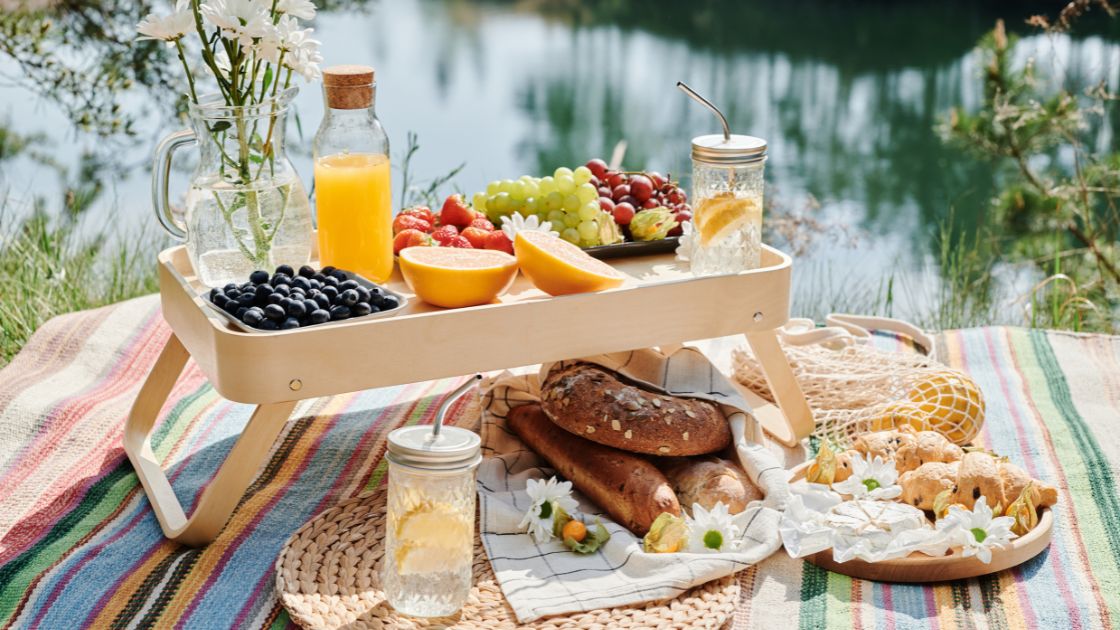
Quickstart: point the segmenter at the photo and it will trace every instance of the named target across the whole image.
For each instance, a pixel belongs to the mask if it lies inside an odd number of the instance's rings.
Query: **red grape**
[[[656,172],[648,172],[647,175],[651,181],[654,188],[656,189],[660,189],[666,184],[665,179],[660,173]]]
[[[600,197],[610,198],[612,194],[611,189],[605,186],[598,187],[598,192]]]
[[[642,207],[645,209],[650,209],[655,208],[660,206],[657,200],[651,198],[646,200],[647,201],[642,202]]]
[[[599,202],[600,207],[604,211],[613,213],[613,211],[616,207],[614,202],[609,198],[604,197],[600,197]]]
[[[631,194],[631,190],[629,186],[624,184],[613,187],[612,196],[614,200],[618,201],[622,199],[622,198]]]
[[[621,203],[615,206],[612,214],[615,221],[618,225],[629,225],[635,214],[635,209],[630,203]]]
[[[626,203],[630,204],[632,207],[636,208],[641,207],[641,203],[636,198],[631,195],[626,195],[616,199],[617,202]]]
[[[603,159],[595,158],[590,160],[586,163],[586,167],[590,170],[595,177],[602,179],[608,170],[608,165]]]
[[[631,178],[629,183],[630,193],[638,200],[643,203],[653,195],[653,186],[649,178],[643,175],[636,175]]]
[[[617,187],[626,183],[628,178],[626,174],[618,172],[614,172],[607,177],[607,181],[608,185],[613,189]]]
[[[601,185],[601,180],[597,177],[593,175],[592,176],[588,182],[597,188]]]
[[[692,220],[692,216],[691,212],[685,211],[678,211],[675,215],[675,220],[681,223]]]
[[[678,189],[677,190],[671,191],[668,196],[668,201],[674,205],[682,203],[685,201],[684,192]]]

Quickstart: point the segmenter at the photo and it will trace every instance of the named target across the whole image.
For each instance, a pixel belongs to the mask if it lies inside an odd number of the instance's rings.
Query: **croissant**
[[[835,463],[833,475],[831,481],[811,478],[811,481],[841,482],[849,478],[852,472],[851,461],[854,454],[859,454],[870,460],[877,456],[886,461],[893,460],[899,473],[903,473],[914,470],[928,462],[952,462],[960,460],[964,455],[963,449],[950,441],[943,435],[935,431],[916,431],[907,425],[898,429],[867,433],[855,439],[852,449],[834,455],[827,450],[827,456],[834,457]]]
[[[928,462],[901,475],[899,481],[902,491],[899,500],[924,510],[934,510],[934,499],[945,490],[949,490],[948,503],[961,505],[971,510],[979,498],[984,495],[989,506],[1005,508],[1018,498],[1026,486],[1033,482],[1038,491],[1038,507],[1054,505],[1057,501],[1057,488],[1032,479],[1022,468],[984,452],[966,453],[959,462]]]

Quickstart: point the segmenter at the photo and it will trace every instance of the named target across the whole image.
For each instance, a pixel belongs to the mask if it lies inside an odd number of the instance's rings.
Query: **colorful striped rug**
[[[293,625],[274,598],[272,565],[284,540],[307,519],[336,502],[382,483],[384,437],[401,424],[430,422],[441,398],[463,380],[456,378],[302,402],[225,531],[206,549],[187,549],[165,541],[120,444],[126,412],[168,333],[152,296],[103,309],[64,316],[46,324],[0,376],[0,626],[56,628],[97,627],[284,627]],[[1111,628],[1120,618],[1120,499],[1116,485],[1120,460],[1120,339],[988,327],[942,335],[942,357],[974,374],[987,396],[989,417],[981,442],[1023,464],[1031,473],[1062,488],[1054,542],[1047,552],[1017,569],[982,579],[929,587],[873,584],[830,574],[780,553],[742,574],[742,597],[734,627],[1030,628]],[[197,498],[247,419],[251,408],[219,399],[195,367],[189,366],[166,409],[152,446],[169,466],[172,485],[186,504]],[[466,426],[476,421],[477,411],[467,399],[452,412]]]

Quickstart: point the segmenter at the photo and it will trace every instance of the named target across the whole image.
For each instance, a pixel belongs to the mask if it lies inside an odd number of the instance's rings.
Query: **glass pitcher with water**
[[[300,179],[287,159],[284,144],[288,107],[298,90],[293,87],[254,106],[228,106],[219,94],[201,97],[198,103],[190,103],[188,113],[192,129],[169,134],[158,146],[154,162],[152,183],[153,205],[162,226],[172,237],[185,242],[189,258],[202,284],[212,287],[232,282],[243,282],[254,269],[270,270],[283,263],[297,267],[309,261],[312,243],[312,228],[308,198]],[[199,147],[199,159],[187,192],[183,226],[172,215],[168,199],[168,184],[172,154],[178,147],[192,143]]]

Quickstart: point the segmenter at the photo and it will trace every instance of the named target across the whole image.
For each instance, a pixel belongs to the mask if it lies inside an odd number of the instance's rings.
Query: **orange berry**
[[[564,526],[561,533],[564,540],[571,539],[577,542],[582,542],[586,537],[587,533],[587,529],[583,522],[573,519]]]

